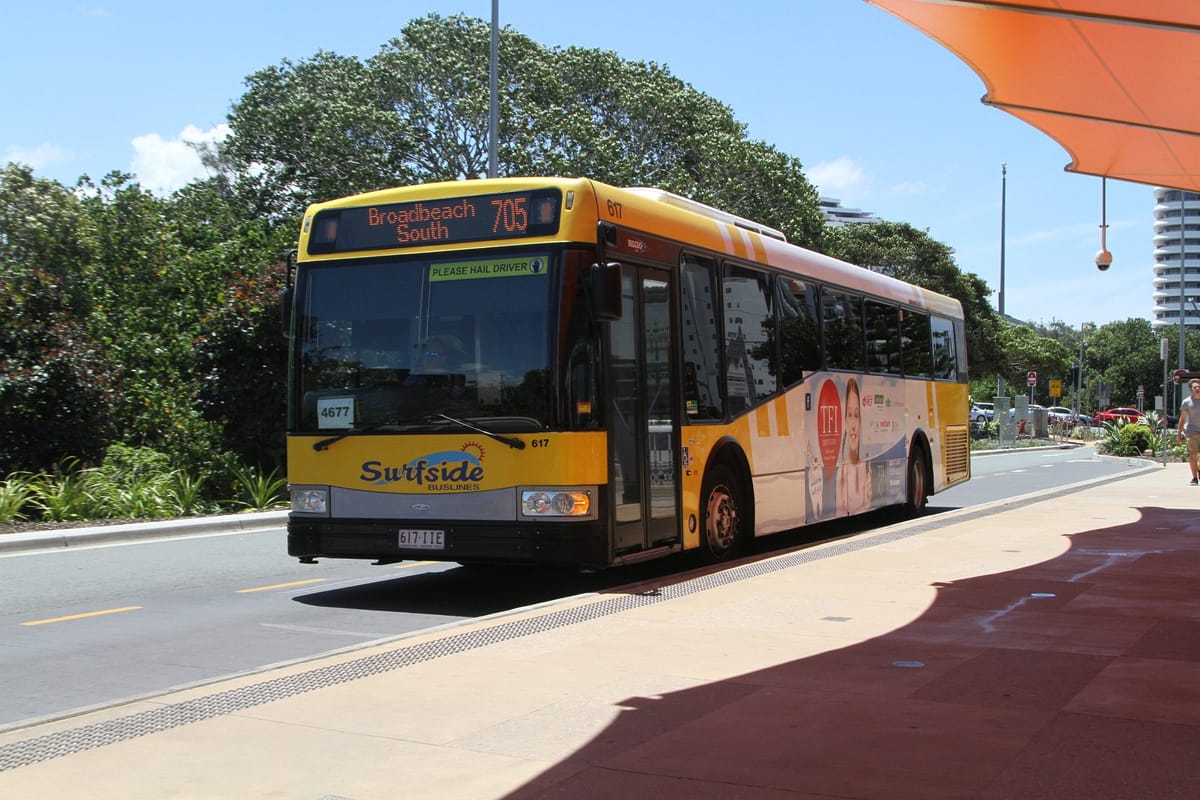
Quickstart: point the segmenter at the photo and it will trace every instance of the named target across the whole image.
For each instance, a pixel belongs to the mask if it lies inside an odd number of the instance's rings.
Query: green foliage
[[[402,119],[384,102],[375,73],[357,59],[322,51],[310,58],[266,68],[247,77],[248,91],[234,105],[229,120],[233,133],[219,149],[213,164],[225,170],[229,182],[253,213],[274,222],[293,221],[309,203],[413,180],[416,176],[408,169],[408,133]]]
[[[1003,375],[1010,393],[1020,393],[1028,390],[1026,379],[1028,371],[1038,372],[1038,402],[1049,405],[1044,399],[1049,397],[1049,380],[1054,377],[1061,377],[1066,375],[1073,360],[1070,349],[1060,341],[1038,335],[1032,328],[1001,321],[999,328],[999,342],[1002,355],[1000,362]]]
[[[0,272],[0,472],[48,469],[67,452],[91,461],[99,455],[115,430],[111,417],[121,398],[115,384],[119,371],[71,314],[59,283],[49,272],[33,269],[27,272]]]
[[[108,450],[103,462],[97,467],[81,467],[78,459],[66,459],[52,471],[36,473],[20,472],[9,474],[0,485],[0,523],[27,520],[46,522],[72,522],[103,519],[144,519],[171,518],[217,511],[221,504],[205,497],[206,479],[172,467],[166,454],[148,448],[113,445]],[[246,470],[235,463],[233,469],[241,472],[250,489],[237,485],[238,498],[225,498],[224,504],[240,507],[267,507],[272,497],[278,496],[284,484],[272,474],[264,478],[254,470]]]
[[[0,485],[0,522],[9,523],[27,518],[27,506],[33,495],[33,490],[27,473],[12,473]]]
[[[283,492],[287,485],[286,479],[278,476],[275,470],[265,474],[259,469],[238,464],[233,467],[234,482],[233,487],[237,504],[250,509],[261,510],[279,506],[284,503]]]
[[[1100,453],[1118,456],[1131,457],[1141,456],[1146,452],[1155,452],[1162,447],[1162,439],[1148,425],[1134,424],[1122,420],[1115,423],[1103,422],[1104,435],[1097,446]]]
[[[206,419],[220,426],[220,448],[236,453],[246,463],[264,463],[283,469],[286,413],[287,347],[280,326],[280,301],[285,279],[284,264],[276,264],[257,274],[238,274],[226,287],[223,304],[203,319],[202,332],[196,341],[195,355],[200,377],[197,404]]]
[[[38,473],[29,479],[31,494],[29,506],[36,511],[41,520],[54,522],[66,522],[104,518],[100,505],[90,491],[84,473],[78,469],[78,459],[68,458],[63,461],[53,473]]]
[[[311,58],[261,70],[246,80],[249,88],[229,116],[232,133],[211,159],[234,191],[268,220],[298,217],[308,203],[390,185],[481,177],[488,169],[490,26],[480,19],[432,14],[411,22],[366,63],[322,51]],[[824,227],[815,190],[804,175],[799,161],[764,143],[749,140],[729,107],[685,84],[661,64],[623,61],[614,52],[581,48],[549,49],[506,27],[500,33],[499,175],[583,175],[619,185],[654,185],[781,229],[795,242],[817,243]]]

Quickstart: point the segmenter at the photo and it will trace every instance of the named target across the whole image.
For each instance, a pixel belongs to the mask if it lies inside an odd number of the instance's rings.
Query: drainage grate
[[[434,641],[402,647],[353,660],[122,717],[0,746],[0,772],[187,725],[310,692],[491,645],[561,628],[746,580],[751,578],[905,539],[949,525],[989,516],[1004,508],[993,507],[946,517],[931,517],[921,524],[909,525],[841,541],[825,548],[804,550],[663,586],[652,593],[617,595],[586,605],[502,623],[483,629],[451,635]],[[1076,492],[1086,485],[1077,485],[1037,497],[1042,501]]]

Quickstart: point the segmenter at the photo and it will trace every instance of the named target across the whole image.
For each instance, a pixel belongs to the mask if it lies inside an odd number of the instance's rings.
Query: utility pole
[[[499,122],[498,101],[498,60],[499,38],[499,0],[492,0],[492,9],[490,51],[489,86],[490,101],[489,106],[489,145],[488,178],[497,178],[498,168],[498,126]]]
[[[1006,234],[1005,230],[1006,218],[1006,163],[1002,163],[1002,186],[1001,209],[1000,250],[1000,274],[998,304],[999,315],[1003,319],[1005,312],[1005,242]],[[1002,374],[997,381],[997,397],[1005,397],[1005,386]]]

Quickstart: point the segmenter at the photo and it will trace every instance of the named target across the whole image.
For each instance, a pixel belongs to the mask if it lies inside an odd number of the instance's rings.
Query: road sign
[[[1037,375],[1036,371],[1029,371],[1027,377],[1027,385],[1032,387],[1037,385]]]
[[[1188,374],[1187,370],[1181,369],[1176,369],[1173,374],[1173,379],[1175,384],[1180,384],[1185,382],[1187,374]]]
[[[1049,382],[1050,395],[1054,398],[1058,398],[1062,397],[1062,381],[1058,379],[1051,379]]]

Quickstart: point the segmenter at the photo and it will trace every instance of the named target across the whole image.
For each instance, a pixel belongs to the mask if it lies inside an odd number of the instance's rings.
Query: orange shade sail
[[[1200,34],[1200,0],[866,0],[926,33],[967,63],[982,79],[987,89],[982,101],[1016,116],[1056,140],[1070,155],[1069,171],[1153,185],[1174,187],[1200,192]]]

